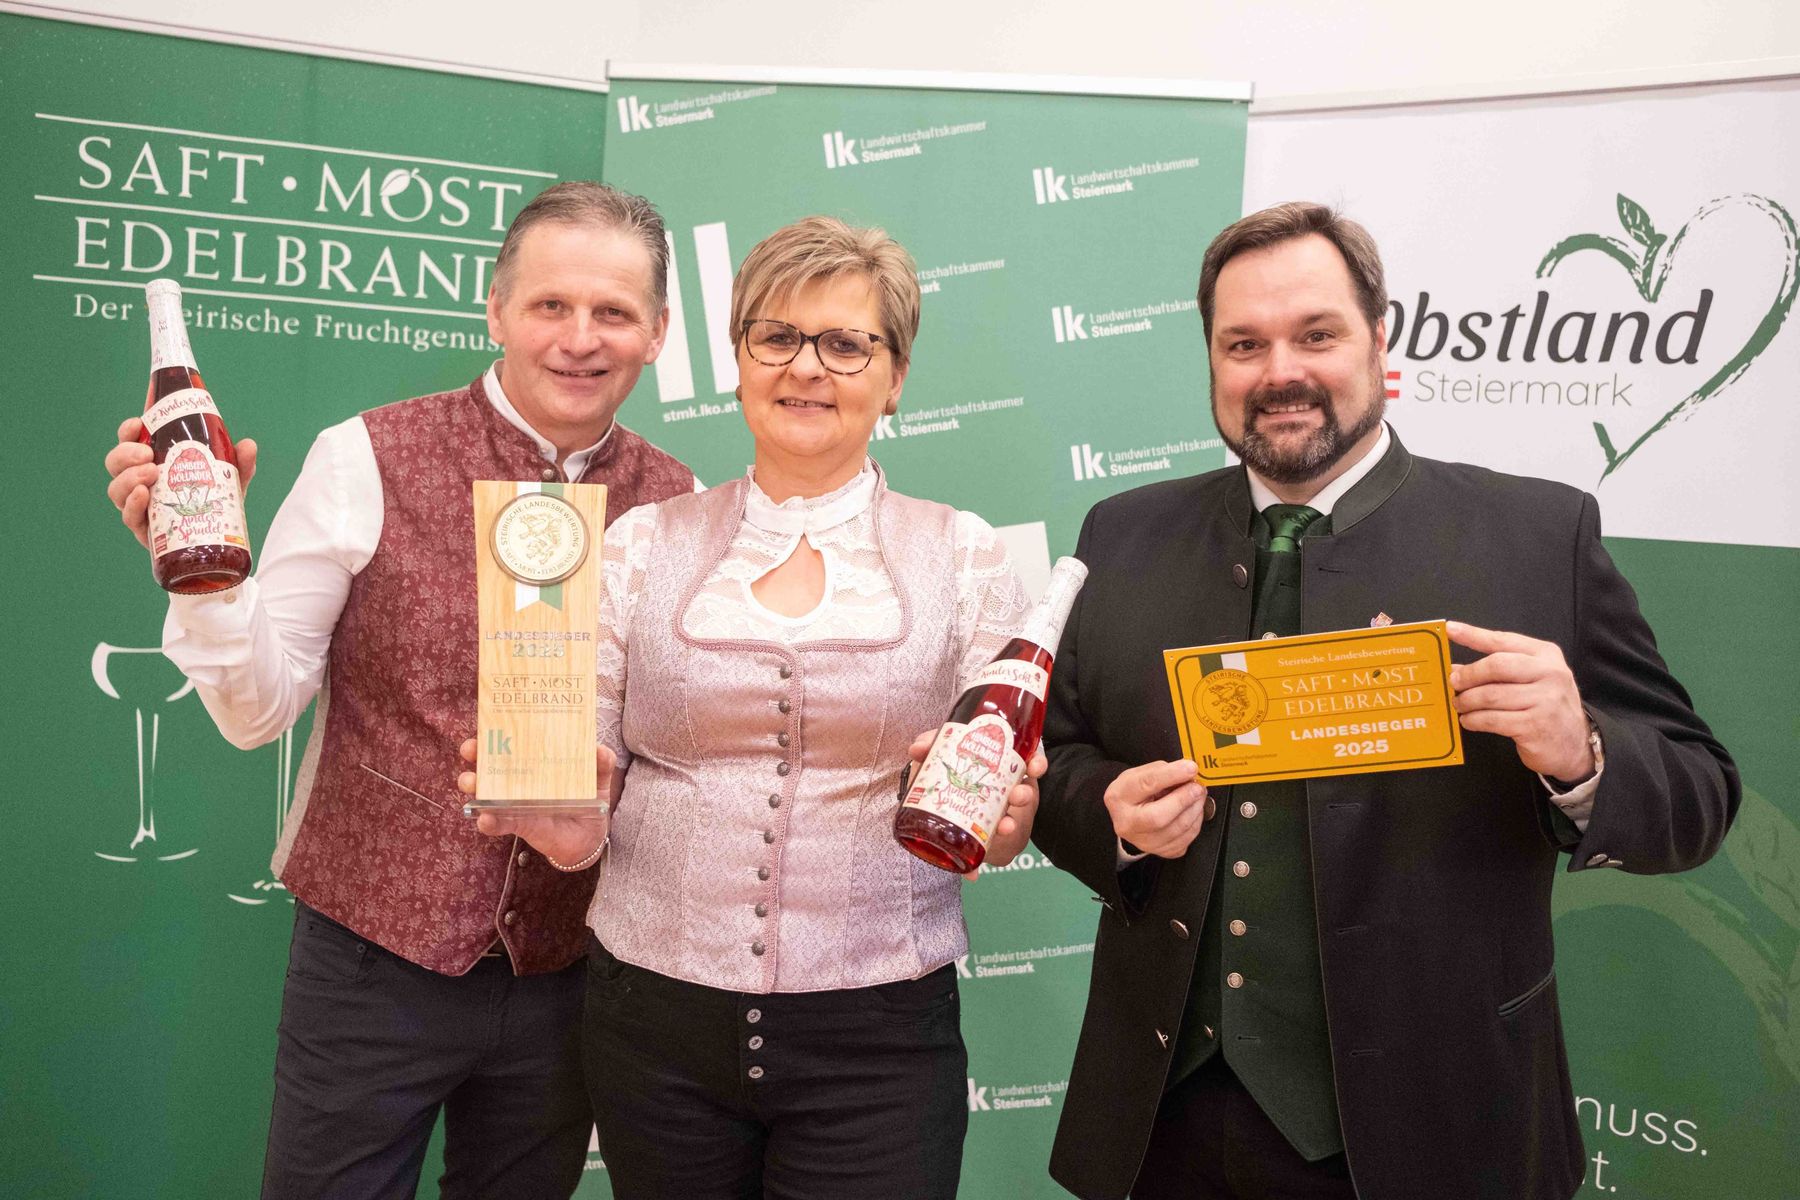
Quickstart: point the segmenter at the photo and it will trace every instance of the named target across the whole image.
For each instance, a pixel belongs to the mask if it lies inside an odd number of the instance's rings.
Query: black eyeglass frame
[[[743,320],[741,331],[746,353],[760,365],[785,366],[796,360],[808,343],[812,344],[821,366],[832,373],[851,377],[866,370],[872,362],[875,348],[881,345],[892,345],[881,335],[858,329],[844,328],[827,329],[808,336],[790,323],[768,318],[753,318]],[[872,343],[868,357],[862,366],[853,371],[842,371],[830,366],[825,360],[818,340],[832,333],[855,333],[868,338]],[[757,323],[776,325],[792,331],[800,340],[791,357],[777,362],[771,362],[758,358],[751,347],[750,328]]]

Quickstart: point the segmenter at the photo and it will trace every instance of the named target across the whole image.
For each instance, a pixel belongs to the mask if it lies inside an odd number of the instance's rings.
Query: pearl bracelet
[[[566,865],[547,854],[542,855],[548,863],[559,871],[568,872],[577,872],[589,868],[601,858],[610,843],[610,836],[608,834],[596,848],[581,860],[571,865]]]

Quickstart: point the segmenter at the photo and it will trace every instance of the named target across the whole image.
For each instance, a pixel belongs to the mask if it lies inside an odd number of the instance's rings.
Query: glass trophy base
[[[464,802],[463,814],[472,818],[482,812],[516,812],[540,815],[582,816],[599,819],[610,811],[610,802],[605,800],[485,800],[477,798]]]

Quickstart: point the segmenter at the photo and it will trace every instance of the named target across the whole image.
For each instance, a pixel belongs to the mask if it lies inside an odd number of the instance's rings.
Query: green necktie
[[[1298,551],[1298,541],[1309,526],[1323,514],[1308,506],[1276,503],[1262,510],[1272,530],[1268,549],[1273,554],[1292,554]]]
[[[1234,787],[1219,806],[1225,828],[1187,1006],[1168,1077],[1171,1087],[1218,1052],[1294,1148],[1311,1161],[1343,1149],[1324,1005],[1305,784],[1295,779]],[[1256,555],[1257,585],[1253,603],[1251,637],[1301,633],[1301,537],[1328,532],[1331,520],[1311,507],[1276,503],[1261,511],[1261,521],[1271,535]],[[1240,875],[1226,864],[1256,864],[1255,873]]]
[[[1262,515],[1271,532],[1267,548],[1258,552],[1256,590],[1253,602],[1252,638],[1270,634],[1289,635],[1300,633],[1300,568],[1299,541],[1309,527],[1324,528],[1325,522],[1317,510],[1302,505],[1274,504],[1262,510]]]

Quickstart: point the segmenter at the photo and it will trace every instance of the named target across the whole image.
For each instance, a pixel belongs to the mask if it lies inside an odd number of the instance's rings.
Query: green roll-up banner
[[[505,228],[523,203],[556,179],[597,177],[607,108],[598,93],[273,52],[0,13],[0,136],[10,166],[0,187],[1,318],[13,449],[6,565],[4,797],[10,844],[0,1015],[7,1067],[0,1093],[0,1195],[174,1197],[254,1195],[259,1185],[291,906],[267,868],[306,728],[250,753],[226,745],[184,679],[159,653],[165,598],[103,493],[102,459],[121,420],[140,411],[150,365],[142,284],[162,275],[182,282],[197,362],[233,434],[258,438],[262,454],[247,508],[257,545],[319,430],[370,406],[467,383],[495,357],[481,312],[489,270]]]
[[[619,67],[613,76],[605,179],[654,199],[667,219],[673,253],[671,338],[626,405],[623,420],[691,465],[708,484],[742,474],[753,449],[732,395],[737,376],[727,325],[731,276],[753,244],[785,223],[814,212],[884,227],[915,255],[924,294],[922,322],[898,415],[880,423],[871,450],[898,490],[973,510],[1004,531],[1027,581],[1042,586],[1050,555],[1070,552],[1088,507],[1118,490],[1222,465],[1210,417],[1194,286],[1204,245],[1240,212],[1247,89],[1236,100],[1007,92],[924,86],[867,86],[647,79]],[[970,1198],[1062,1196],[1045,1172],[1090,972],[1097,906],[1030,848],[1011,866],[964,886],[972,953],[960,963],[970,1116],[961,1194]]]

